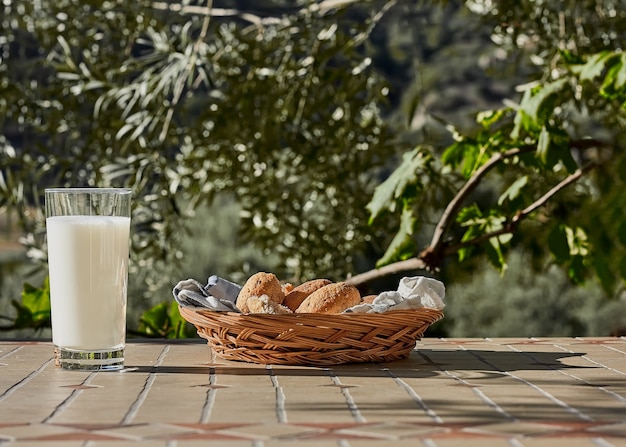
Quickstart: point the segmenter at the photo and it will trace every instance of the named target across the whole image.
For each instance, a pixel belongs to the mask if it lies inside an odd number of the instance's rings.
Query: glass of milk
[[[45,190],[45,200],[51,304],[52,336],[56,354],[56,363],[65,369],[90,370],[115,370],[123,368],[126,327],[127,286],[129,251],[131,189],[122,188],[52,188]]]

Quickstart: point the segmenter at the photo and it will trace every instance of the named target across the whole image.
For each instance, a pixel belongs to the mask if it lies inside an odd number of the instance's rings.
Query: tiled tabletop
[[[317,447],[404,446],[444,447],[462,445],[496,446],[597,447],[626,446],[626,338],[438,339],[422,339],[408,359],[381,364],[356,364],[331,367],[271,366],[225,361],[215,357],[202,340],[140,342],[131,340],[126,349],[127,369],[116,372],[81,372],[60,370],[54,366],[52,345],[46,342],[0,341],[0,446],[52,445],[92,447],[138,445],[172,447],[185,446],[266,447],[292,445]]]

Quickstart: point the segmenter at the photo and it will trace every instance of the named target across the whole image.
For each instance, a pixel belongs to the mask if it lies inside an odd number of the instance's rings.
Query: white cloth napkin
[[[347,313],[381,313],[392,310],[401,310],[423,308],[429,308],[441,310],[445,307],[443,300],[445,296],[445,287],[443,283],[435,279],[421,276],[414,277],[405,277],[400,280],[399,285],[396,291],[386,291],[381,293],[375,298],[371,304],[365,303],[354,306],[343,312]]]
[[[224,279],[213,274],[209,279],[206,286],[193,279],[189,279],[181,281],[174,287],[173,294],[176,301],[182,306],[196,309],[201,308],[214,311],[241,312],[235,305],[241,286]]]

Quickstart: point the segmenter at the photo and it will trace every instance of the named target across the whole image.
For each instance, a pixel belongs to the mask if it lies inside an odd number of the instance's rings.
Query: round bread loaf
[[[296,310],[297,313],[310,313],[337,314],[342,312],[346,309],[360,303],[361,299],[359,291],[355,287],[344,282],[338,282],[329,284],[318,289],[308,296]]]
[[[281,287],[283,292],[285,296],[294,289],[294,288],[293,284],[289,283],[281,283]]]
[[[281,305],[285,296],[278,278],[273,273],[260,272],[251,276],[246,282],[239,293],[236,303],[237,308],[244,313],[249,313],[250,311],[247,305],[247,301],[249,297],[267,295],[269,299]]]
[[[307,297],[320,288],[332,283],[327,279],[315,279],[303,283],[293,288],[290,292],[286,294],[285,298],[282,304],[292,310],[295,311]]]

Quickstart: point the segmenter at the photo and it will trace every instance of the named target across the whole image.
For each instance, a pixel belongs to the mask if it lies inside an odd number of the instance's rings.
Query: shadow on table
[[[504,376],[515,371],[528,370],[562,371],[569,369],[591,369],[599,367],[590,363],[586,366],[565,363],[566,359],[579,358],[586,354],[579,352],[504,351],[474,350],[470,349],[456,350],[419,349],[415,351],[406,359],[382,363],[366,363],[344,364],[330,367],[273,365],[269,366],[257,364],[216,359],[191,366],[129,366],[127,372],[170,374],[206,374],[264,376],[270,375],[281,376],[310,376],[375,377],[424,378],[451,372],[476,372],[483,376]]]

